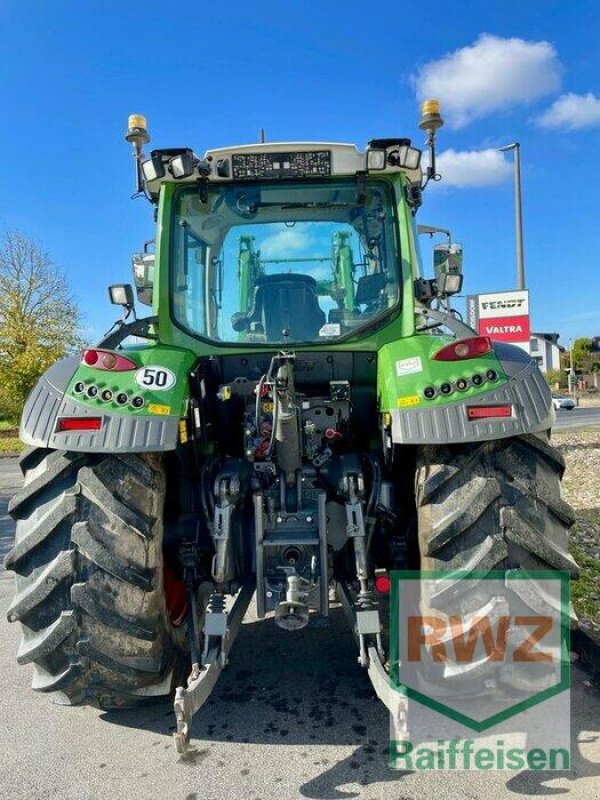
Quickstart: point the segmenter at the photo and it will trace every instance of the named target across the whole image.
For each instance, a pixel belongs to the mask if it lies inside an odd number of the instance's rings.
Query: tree
[[[580,370],[589,370],[591,366],[591,362],[592,342],[591,338],[581,337],[575,340],[572,347],[574,368]]]
[[[0,247],[0,416],[13,420],[19,417],[25,399],[43,372],[55,361],[74,351],[81,343],[78,336],[80,316],[64,272],[31,240],[21,233],[15,231],[6,233]]]

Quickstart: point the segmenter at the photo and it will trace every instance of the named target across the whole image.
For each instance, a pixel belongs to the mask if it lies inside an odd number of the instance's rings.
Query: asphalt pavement
[[[19,636],[18,626],[6,623],[5,613],[13,591],[13,575],[0,570],[0,797],[8,800],[54,798],[61,800],[95,800],[107,798],[159,800],[275,800],[359,798],[366,800],[402,800],[433,798],[440,800],[534,797],[548,798],[558,794],[589,800],[600,796],[600,701],[585,672],[575,665],[572,670],[572,772],[400,773],[388,769],[388,716],[383,706],[375,698],[365,671],[357,665],[355,643],[337,612],[329,626],[287,633],[249,613],[232,652],[231,661],[209,702],[195,718],[193,728],[194,750],[188,760],[178,758],[171,739],[174,720],[169,704],[139,710],[107,713],[90,707],[53,706],[46,696],[30,691],[31,667],[17,667],[15,657]],[[15,459],[0,459],[0,545],[3,555],[11,546],[14,528],[6,513],[8,499],[21,482]]]
[[[564,430],[588,427],[600,426],[600,407],[593,408],[577,407],[571,410],[559,409],[556,413],[556,422],[554,426],[554,430]]]

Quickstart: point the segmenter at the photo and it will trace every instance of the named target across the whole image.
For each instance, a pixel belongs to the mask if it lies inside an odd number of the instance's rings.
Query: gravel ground
[[[553,434],[553,442],[559,449],[566,461],[567,467],[563,482],[564,497],[575,509],[577,520],[570,533],[571,551],[581,567],[581,578],[572,584],[572,594],[574,605],[580,619],[580,627],[600,643],[600,429],[570,431]]]

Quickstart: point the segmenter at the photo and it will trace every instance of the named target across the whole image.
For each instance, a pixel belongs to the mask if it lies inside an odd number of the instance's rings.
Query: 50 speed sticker
[[[151,389],[155,391],[165,391],[173,387],[176,382],[176,376],[172,371],[165,367],[159,366],[148,366],[140,369],[136,372],[135,377],[136,382],[140,387]]]

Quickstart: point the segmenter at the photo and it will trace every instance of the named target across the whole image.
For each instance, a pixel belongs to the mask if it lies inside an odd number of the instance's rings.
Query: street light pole
[[[522,202],[521,177],[520,143],[516,142],[498,149],[502,152],[513,151],[514,157],[514,179],[515,201],[515,221],[516,243],[517,279],[517,289],[525,289],[524,249],[523,243]]]
[[[573,345],[574,341],[572,338],[570,342],[569,359],[568,384],[568,391],[571,396],[573,396],[574,374],[573,351]]]

